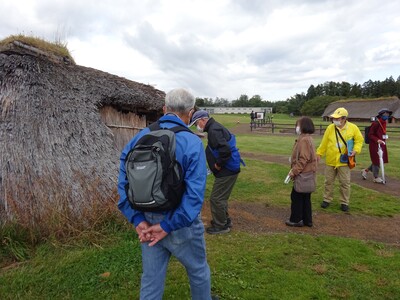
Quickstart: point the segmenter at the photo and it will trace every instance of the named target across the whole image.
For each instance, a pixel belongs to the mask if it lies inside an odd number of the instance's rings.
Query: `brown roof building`
[[[392,117],[393,117],[392,122],[400,122],[400,99],[396,97],[390,97],[388,98],[366,99],[342,100],[331,103],[325,110],[322,116],[325,120],[329,120],[329,116],[339,107],[343,107],[347,109],[349,114],[349,120],[360,121],[369,121],[371,117],[375,117],[380,109],[387,108],[393,112]]]

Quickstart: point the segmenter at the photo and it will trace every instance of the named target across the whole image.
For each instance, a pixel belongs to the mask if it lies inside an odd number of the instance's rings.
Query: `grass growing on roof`
[[[51,53],[60,56],[69,58],[73,63],[74,61],[67,47],[67,44],[60,41],[60,40],[52,42],[46,40],[38,37],[27,36],[20,34],[18,35],[12,35],[0,41],[0,46],[4,46],[15,41],[18,41],[23,43],[37,48],[43,51]]]

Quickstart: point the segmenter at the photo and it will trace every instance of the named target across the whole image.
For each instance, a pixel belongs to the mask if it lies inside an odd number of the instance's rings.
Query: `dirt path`
[[[290,212],[290,208],[267,207],[264,203],[244,203],[231,201],[229,204],[229,212],[232,219],[233,227],[232,231],[241,231],[253,233],[261,233],[292,232],[308,234],[316,236],[321,235],[329,235],[353,238],[363,240],[380,242],[395,246],[400,247],[400,215],[391,218],[366,216],[339,212],[336,214],[313,211],[313,218],[314,226],[311,228],[307,227],[297,228],[287,227],[284,222],[289,216]],[[208,200],[204,206],[202,215],[205,222],[208,225],[211,219]]]
[[[261,203],[246,203],[231,201],[229,204],[229,211],[232,219],[234,231],[241,231],[259,233],[290,232],[299,232],[316,236],[321,235],[329,235],[354,238],[356,239],[381,242],[400,247],[400,215],[393,217],[377,217],[361,215],[352,215],[351,212],[347,213],[327,213],[314,210],[313,215],[314,226],[311,228],[306,227],[300,228],[295,228],[287,227],[284,222],[288,217],[290,213],[289,204],[287,208],[269,207],[265,204]],[[369,180],[363,180],[360,175],[360,170],[357,169],[352,172],[352,183],[377,191],[399,197],[399,206],[400,204],[400,181],[392,178],[387,178],[387,185],[376,184]],[[252,158],[272,162],[288,165],[288,160],[287,156],[264,154],[242,153],[243,158]],[[206,224],[209,224],[211,219],[209,204],[207,200],[203,209],[203,218]],[[248,124],[240,124],[231,131],[234,133],[251,133]],[[323,174],[324,169],[324,165],[320,164],[318,172]]]

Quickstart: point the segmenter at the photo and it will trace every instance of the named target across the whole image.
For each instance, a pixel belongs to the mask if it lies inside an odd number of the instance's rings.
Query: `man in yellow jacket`
[[[326,156],[325,179],[324,188],[324,198],[321,207],[323,208],[327,208],[333,199],[334,180],[337,176],[340,184],[340,194],[341,210],[347,212],[349,208],[350,192],[350,169],[347,162],[344,162],[343,155],[341,160],[341,155],[345,153],[348,149],[348,156],[353,156],[360,153],[362,148],[364,139],[358,127],[347,120],[348,112],[345,108],[339,108],[330,116],[333,120],[333,124],[329,125],[325,132],[320,145],[317,150],[317,154],[319,158]]]

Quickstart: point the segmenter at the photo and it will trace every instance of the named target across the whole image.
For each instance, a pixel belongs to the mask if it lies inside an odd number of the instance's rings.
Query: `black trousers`
[[[311,197],[311,193],[300,193],[296,192],[294,188],[292,188],[291,197],[291,212],[290,221],[295,223],[300,222],[302,219],[304,223],[306,225],[312,224],[312,216]]]

